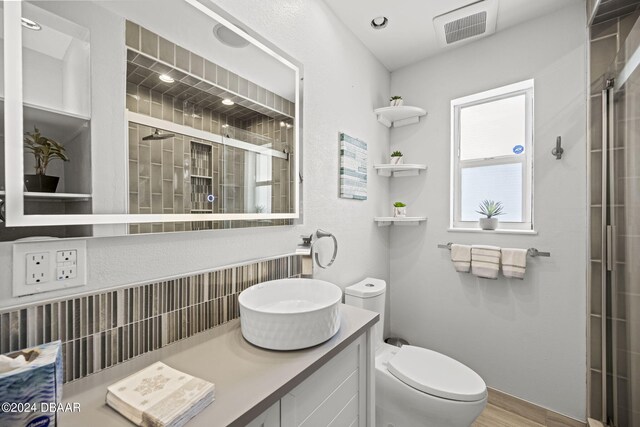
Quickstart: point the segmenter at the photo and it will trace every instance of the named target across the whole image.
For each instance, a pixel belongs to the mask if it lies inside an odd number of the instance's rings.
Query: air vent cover
[[[447,44],[456,42],[475,36],[482,34],[486,32],[486,26],[487,12],[481,12],[444,24],[444,30]]]
[[[436,34],[441,45],[446,45],[455,44],[464,41],[471,40],[489,35],[495,32],[498,6],[498,0],[482,0],[435,17],[433,21]]]

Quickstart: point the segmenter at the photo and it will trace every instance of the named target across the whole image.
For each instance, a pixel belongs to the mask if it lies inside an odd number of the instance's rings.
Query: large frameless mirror
[[[0,176],[0,198],[4,204],[4,222],[0,226],[0,240],[12,240],[33,234],[33,226],[39,226],[37,234],[68,237],[261,226],[289,224],[299,216],[300,102],[301,67],[285,54],[208,3],[191,0],[164,0],[156,1],[39,1],[3,2],[4,77],[1,92],[4,115],[3,161]]]

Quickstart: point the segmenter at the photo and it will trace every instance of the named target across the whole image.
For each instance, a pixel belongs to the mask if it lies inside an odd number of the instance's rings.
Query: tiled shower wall
[[[204,78],[219,87],[224,88],[245,98],[266,106],[289,116],[295,116],[295,104],[288,100],[220,66],[209,61],[205,58],[195,54],[132,22],[126,21],[126,46],[149,56],[198,77]]]
[[[602,340],[602,287],[601,276],[604,255],[601,248],[603,238],[601,229],[602,215],[602,99],[601,92],[604,88],[604,75],[612,64],[633,26],[640,15],[639,11],[595,25],[590,27],[590,74],[591,78],[590,107],[590,145],[589,149],[590,173],[590,282],[589,335],[590,339],[589,364],[589,380],[590,400],[588,404],[589,417],[600,420],[602,416],[602,360],[601,356]],[[625,162],[624,139],[623,141],[625,123],[617,123],[623,127],[616,130],[617,137],[610,153],[619,169]],[[625,235],[619,235],[617,241],[621,246],[617,251],[616,270],[619,277],[624,277],[625,268],[624,251]],[[616,222],[624,225],[625,203],[624,191],[618,191],[615,197]],[[625,378],[618,378],[618,394],[620,403],[624,402],[627,391]],[[621,359],[617,361],[620,366],[626,365],[625,360]],[[624,233],[624,227],[617,227],[618,233]],[[617,324],[625,321],[621,319],[614,319]],[[623,330],[616,324],[615,330]],[[620,351],[618,355],[622,357],[624,352]],[[618,186],[618,190],[622,190],[624,186]],[[609,380],[611,384],[611,374]]]
[[[299,276],[300,261],[298,256],[287,256],[270,260],[260,261],[198,274],[147,283],[96,294],[34,305],[0,314],[0,354],[61,339],[65,382],[73,381],[187,337],[223,324],[239,317],[238,296],[244,289],[262,281]]]
[[[162,141],[142,141],[142,137],[152,134],[154,130],[142,125],[129,123],[129,213],[205,213],[191,201],[200,198],[192,186],[201,184],[190,169],[190,153],[192,141],[212,146],[212,177],[213,193],[217,198],[208,213],[240,213],[251,212],[244,202],[247,189],[244,184],[244,150],[226,146],[222,147],[207,141],[181,135]],[[250,119],[240,119],[205,108],[194,110],[193,106],[171,96],[157,92],[146,87],[127,82],[127,110],[178,124],[260,145],[268,142],[276,150],[293,149],[294,129],[273,118],[257,113]],[[153,58],[202,77],[217,76],[213,83],[289,115],[294,115],[296,105],[194,54],[131,22],[127,22],[127,46]],[[128,227],[131,234],[205,229],[234,228],[290,224],[291,220],[272,220],[268,221],[207,221],[176,223],[132,224]],[[293,186],[297,184],[291,175],[291,161],[274,157],[272,163],[271,197],[272,213],[293,212]],[[207,74],[208,69],[216,70]],[[205,70],[199,70],[200,64]]]

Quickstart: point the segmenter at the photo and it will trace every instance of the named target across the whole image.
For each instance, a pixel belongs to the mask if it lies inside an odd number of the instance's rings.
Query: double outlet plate
[[[22,242],[13,244],[13,296],[21,296],[86,285],[86,240],[63,240],[53,239],[35,242]]]

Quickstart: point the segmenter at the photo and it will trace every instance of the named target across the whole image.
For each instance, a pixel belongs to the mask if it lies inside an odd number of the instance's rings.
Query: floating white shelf
[[[197,178],[208,179],[214,179],[210,176],[202,175],[193,174],[189,175],[193,178]]]
[[[420,172],[427,169],[426,165],[422,164],[402,164],[398,165],[390,164],[379,164],[373,166],[377,171],[378,175],[382,176],[391,177],[418,176]]]
[[[42,134],[62,143],[67,143],[77,136],[82,129],[88,128],[91,118],[87,116],[28,103],[24,103],[23,114],[24,123],[22,128],[26,132],[33,132],[34,126],[38,128]],[[4,99],[0,97],[0,115],[2,122],[4,115]]]
[[[418,225],[422,222],[427,221],[427,217],[375,217],[373,221],[377,222],[379,227],[386,226],[395,225],[393,224],[400,225]]]
[[[73,193],[58,193],[36,192],[25,192],[24,195],[25,199],[29,200],[48,201],[56,201],[65,202],[78,201],[86,201],[92,198],[91,194]],[[0,196],[3,196],[7,193],[4,191],[0,191]]]
[[[386,107],[375,109],[374,112],[377,116],[378,121],[387,127],[399,127],[420,122],[419,121],[421,116],[424,116],[428,113],[423,109],[418,107],[408,106],[397,106],[395,107]]]

